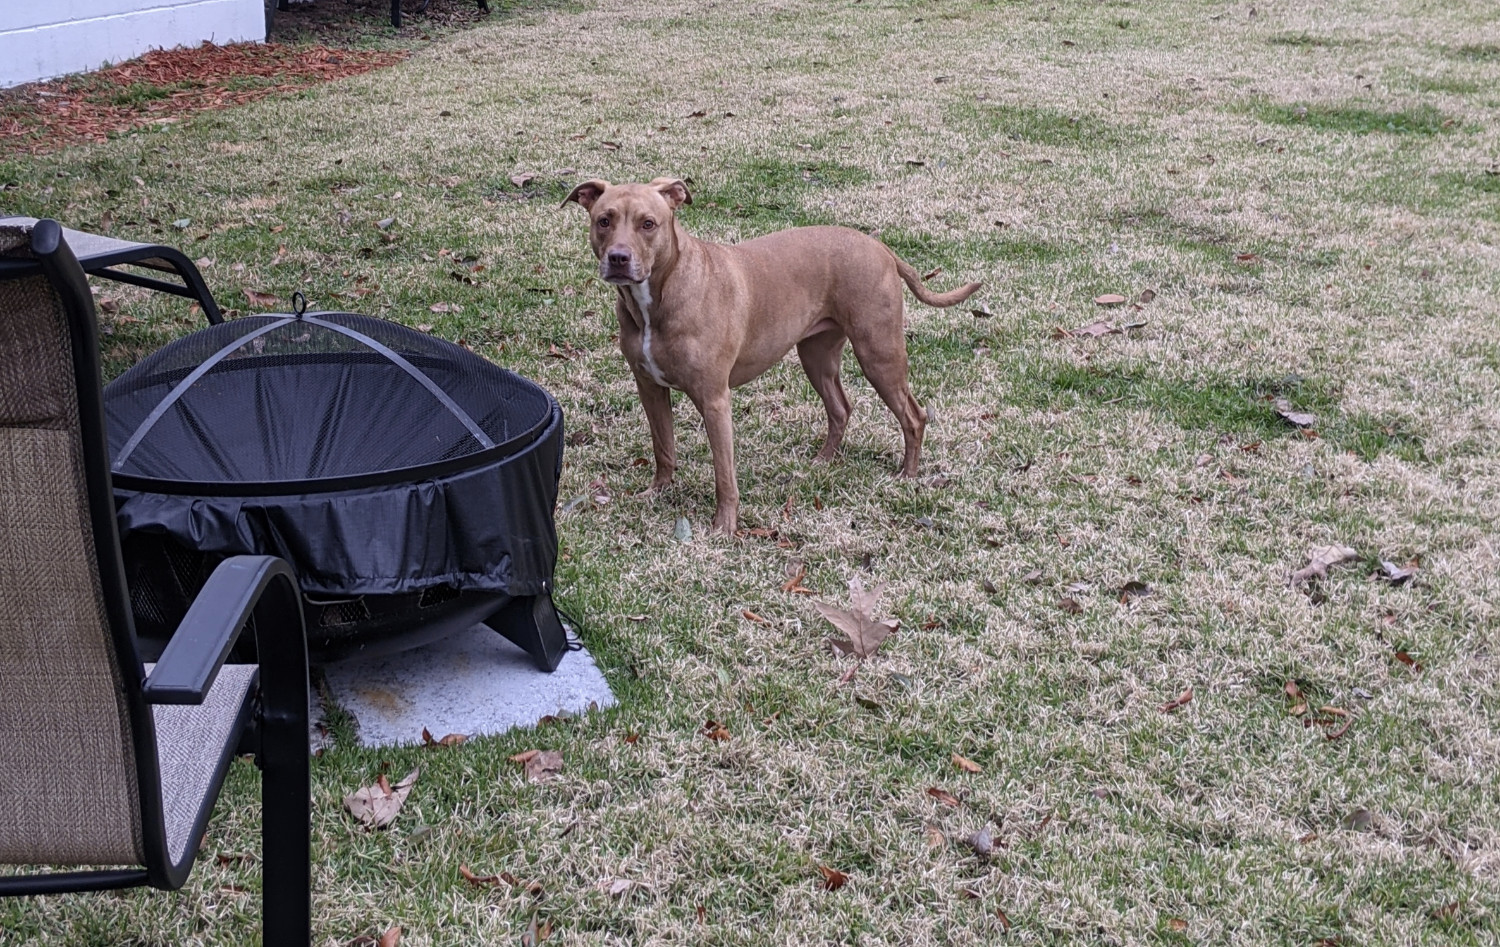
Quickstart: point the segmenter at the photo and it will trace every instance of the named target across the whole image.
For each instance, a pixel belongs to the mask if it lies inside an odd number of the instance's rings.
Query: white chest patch
[[[651,350],[652,336],[650,318],[650,307],[653,302],[648,282],[630,283],[631,293],[642,317],[643,329],[641,350],[644,367],[653,379],[662,387],[670,387],[655,361]]]

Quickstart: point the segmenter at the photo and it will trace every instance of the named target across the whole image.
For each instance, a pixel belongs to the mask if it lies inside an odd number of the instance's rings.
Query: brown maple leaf
[[[851,607],[847,610],[822,602],[813,603],[822,616],[841,631],[848,635],[848,649],[861,658],[867,658],[875,652],[887,637],[899,628],[899,619],[874,620],[871,614],[885,585],[878,585],[867,591],[858,576],[849,581]],[[842,642],[834,642],[842,646]]]

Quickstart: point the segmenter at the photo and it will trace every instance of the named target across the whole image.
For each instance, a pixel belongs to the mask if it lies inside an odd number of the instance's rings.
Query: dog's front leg
[[[652,442],[655,465],[655,471],[650,488],[654,491],[663,488],[672,481],[677,464],[676,459],[670,389],[660,386],[642,372],[632,366],[640,400],[644,409]]]
[[[711,524],[712,531],[731,535],[736,531],[739,496],[734,461],[732,416],[729,390],[727,384],[722,390],[701,396],[690,393],[704,421],[713,463],[716,495],[716,511]]]

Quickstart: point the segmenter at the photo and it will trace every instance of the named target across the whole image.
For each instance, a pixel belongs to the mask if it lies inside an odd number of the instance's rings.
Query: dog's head
[[[590,246],[600,262],[599,271],[602,280],[619,285],[642,282],[649,279],[656,265],[676,253],[675,209],[692,201],[684,181],[671,178],[658,178],[647,184],[612,185],[602,180],[587,181],[575,187],[562,204],[576,202],[590,214]]]

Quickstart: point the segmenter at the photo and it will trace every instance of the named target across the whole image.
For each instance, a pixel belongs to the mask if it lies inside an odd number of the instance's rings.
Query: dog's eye
[[[600,218],[596,221],[596,226],[600,229],[607,229],[611,224],[611,220],[606,217]]]
[[[655,229],[657,225],[655,221],[651,219],[645,219],[641,225],[643,230],[650,231]]]

